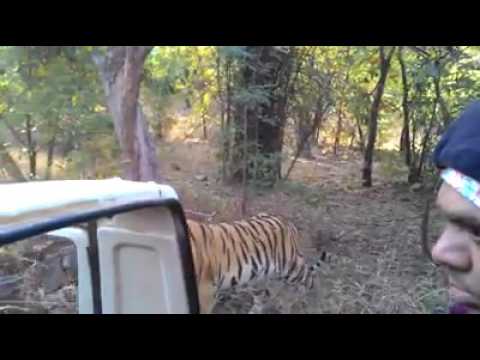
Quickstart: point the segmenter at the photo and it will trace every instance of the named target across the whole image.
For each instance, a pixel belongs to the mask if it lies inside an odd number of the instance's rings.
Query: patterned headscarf
[[[449,168],[442,171],[440,176],[444,181],[452,187],[460,194],[466,199],[471,202],[476,206],[480,208],[480,183],[472,178],[457,171],[451,168]]]

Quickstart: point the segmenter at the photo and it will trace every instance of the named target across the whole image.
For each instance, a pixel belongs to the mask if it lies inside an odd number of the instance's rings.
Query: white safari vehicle
[[[198,298],[192,257],[184,213],[173,187],[152,182],[135,182],[114,178],[103,180],[76,180],[31,182],[0,185],[0,246],[5,245],[46,233],[51,239],[71,240],[76,246],[78,269],[78,305],[80,314],[190,314],[199,312]],[[78,224],[88,224],[81,228]]]

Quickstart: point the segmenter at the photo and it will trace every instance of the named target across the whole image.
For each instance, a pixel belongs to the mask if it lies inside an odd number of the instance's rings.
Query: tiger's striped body
[[[272,278],[282,278],[291,283],[300,283],[309,288],[313,288],[313,274],[320,262],[313,266],[308,266],[298,247],[299,232],[294,225],[278,217],[266,214],[260,214],[245,220],[226,223],[211,224],[201,223],[191,220],[187,221],[189,229],[202,313],[210,313],[215,303],[215,295],[218,290],[222,290],[260,280],[264,280]]]

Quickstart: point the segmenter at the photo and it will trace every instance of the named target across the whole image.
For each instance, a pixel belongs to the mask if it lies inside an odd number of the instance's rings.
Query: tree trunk
[[[364,158],[364,163],[362,173],[363,186],[368,187],[372,187],[372,175],[373,153],[374,151],[377,133],[378,115],[385,84],[389,70],[391,58],[395,50],[394,46],[385,58],[384,48],[382,45],[379,50],[380,54],[380,77],[376,87],[370,113],[369,124],[368,140],[365,151]]]
[[[417,122],[413,121],[411,125],[411,142],[410,146],[411,160],[409,168],[408,181],[408,183],[413,183],[417,181],[417,176],[416,165],[418,156],[417,155],[416,140],[417,142]]]
[[[422,141],[420,152],[418,159],[418,163],[415,174],[413,175],[411,180],[415,181],[419,181],[422,177],[423,167],[424,169],[425,158],[429,147],[428,144],[431,134],[436,118],[437,110],[440,98],[437,96],[434,102],[433,107],[432,114],[427,130],[424,135]],[[409,179],[410,181],[410,176]]]
[[[361,152],[364,153],[365,153],[365,140],[361,125],[360,119],[357,116],[356,118],[356,122],[358,134],[358,144]]]
[[[225,94],[223,89],[222,78],[226,75],[222,73],[222,64],[220,56],[217,55],[216,64],[216,70],[217,92],[217,97],[220,109],[220,128],[222,136],[222,146],[220,151],[223,151],[223,155],[221,158],[221,166],[222,182],[226,182],[226,171],[225,147],[226,126],[225,119]]]
[[[135,181],[157,181],[161,180],[155,144],[148,129],[148,125],[139,101],[139,96],[145,58],[153,48],[152,46],[113,46],[108,49],[106,56],[102,56],[98,54],[93,54],[93,59],[99,70],[103,82],[107,105],[113,118],[116,135],[120,145],[121,153],[121,165],[124,178]]]
[[[407,166],[410,166],[411,160],[410,131],[410,120],[408,90],[409,90],[407,76],[406,67],[403,58],[403,52],[401,47],[398,52],[398,59],[400,64],[403,89],[402,103],[404,122],[401,137],[400,151],[405,153],[405,162]]]
[[[310,159],[313,157],[312,152],[312,142],[313,136],[308,135],[311,132],[312,126],[308,118],[309,114],[306,111],[305,114],[302,114],[299,119],[297,129],[297,151],[300,157]],[[315,132],[319,131],[315,128]]]
[[[404,153],[405,149],[405,134],[406,130],[405,126],[403,126],[401,131],[399,145],[399,149],[401,153]]]
[[[27,139],[27,147],[29,162],[29,177],[32,179],[36,178],[36,173],[37,151],[36,144],[35,140],[33,136],[33,130],[34,126],[31,115],[27,113],[26,118],[25,127]]]
[[[441,77],[440,71],[438,71],[438,75],[434,79],[434,86],[436,97],[438,100],[442,114],[442,120],[443,126],[445,129],[449,122],[450,118],[450,114],[446,103],[443,98],[441,94],[440,81],[440,75]],[[438,70],[438,64],[436,64],[437,68]]]
[[[340,108],[337,112],[337,124],[334,143],[333,150],[333,152],[335,156],[337,155],[338,147],[340,143],[340,137],[342,130],[342,124],[343,116],[342,111]]]
[[[283,144],[283,129],[286,119],[288,81],[291,69],[290,56],[276,49],[272,46],[252,46],[247,48],[247,52],[251,55],[242,66],[239,75],[239,87],[250,94],[257,92],[262,88],[262,98],[267,100],[253,100],[249,97],[237,100],[234,119],[235,133],[232,149],[232,157],[230,177],[233,182],[242,183],[243,179],[242,162],[243,156],[242,152],[244,137],[241,133],[244,126],[244,108],[248,106],[247,117],[247,137],[249,145],[247,154],[250,162],[254,161],[253,156],[256,147],[262,160],[259,175],[266,186],[272,185],[280,178],[281,168],[281,155]],[[247,171],[247,177],[252,178],[253,174]],[[258,143],[255,135],[258,126]]]
[[[433,126],[433,120],[431,120],[428,128],[422,139],[422,143],[419,156],[418,157],[418,162],[417,166],[413,166],[409,169],[411,170],[408,176],[408,181],[410,184],[421,181],[422,178],[424,165],[428,146],[428,141],[430,137]]]
[[[247,174],[249,162],[248,151],[248,140],[249,140],[247,136],[248,132],[248,120],[247,115],[248,111],[248,107],[244,107],[244,113],[243,117],[244,123],[243,131],[244,137],[243,151],[244,155],[243,157],[242,180],[243,181],[242,188],[241,214],[242,218],[246,216],[247,208],[247,199],[248,195],[247,182]]]
[[[232,123],[232,99],[231,68],[232,60],[227,58],[225,66],[226,90],[226,94],[225,125],[223,135],[224,139],[223,144],[223,149],[224,183],[232,177],[231,173],[232,163],[232,142],[233,140],[231,136],[233,132]]]
[[[73,133],[69,131],[66,135],[66,138],[59,147],[59,153],[60,151],[62,157],[65,158],[75,149],[75,138]]]
[[[203,135],[203,139],[206,140],[207,140],[207,129],[205,117],[205,113],[202,112],[201,118],[202,120]]]
[[[433,79],[435,95],[431,117],[426,130],[423,135],[420,149],[418,154],[413,146],[412,149],[412,155],[417,155],[412,159],[412,163],[409,169],[408,179],[409,183],[420,181],[422,177],[428,152],[430,151],[431,146],[430,141],[435,125],[438,124],[437,118],[438,108],[440,107],[443,123],[447,123],[450,115],[441,95],[440,82],[440,72],[438,71],[437,76]],[[415,123],[414,124],[414,136],[416,132]],[[438,70],[438,63],[434,63]],[[414,140],[412,145],[414,145]]]
[[[37,145],[34,136],[33,131],[34,125],[30,114],[27,114],[25,120],[25,124],[26,142],[22,137],[20,132],[6,120],[2,119],[3,123],[7,128],[12,136],[19,145],[27,149],[27,153],[29,161],[29,172],[28,177],[31,179],[35,178],[37,174]]]
[[[297,151],[283,179],[287,180],[293,169],[295,164],[299,157],[306,143],[309,142],[312,136],[318,128],[320,129],[322,121],[324,118],[328,107],[321,108],[322,99],[320,97],[317,103],[317,107],[311,128],[304,134],[304,138],[300,139],[300,143],[297,147]]]
[[[352,131],[349,145],[349,150],[353,150],[354,148],[356,136],[356,131]]]
[[[47,156],[47,161],[46,168],[45,179],[48,180],[51,178],[51,172],[53,163],[54,155],[54,151],[56,143],[56,134],[54,134],[48,143]]]

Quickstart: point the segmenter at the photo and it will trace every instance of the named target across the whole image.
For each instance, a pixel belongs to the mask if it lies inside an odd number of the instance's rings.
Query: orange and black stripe
[[[291,283],[301,283],[309,287],[313,287],[313,274],[324,259],[324,255],[314,266],[308,266],[299,248],[299,232],[293,224],[277,216],[262,213],[245,220],[237,221],[230,223],[208,224],[199,223],[191,220],[188,221],[194,253],[194,260],[199,282],[210,281],[219,289],[223,289],[255,280],[271,278],[282,278]]]

